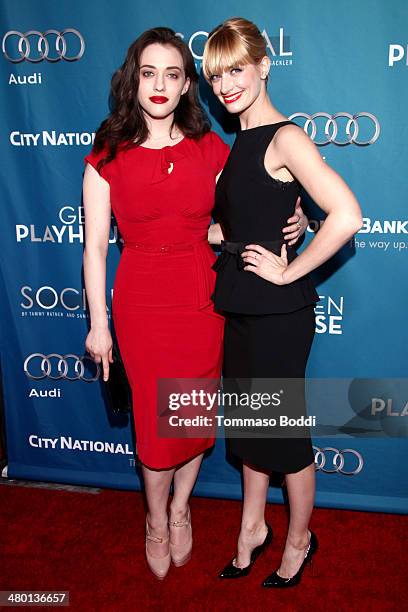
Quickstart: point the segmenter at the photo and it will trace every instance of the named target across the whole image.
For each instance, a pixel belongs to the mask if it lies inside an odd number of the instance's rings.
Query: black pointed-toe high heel
[[[318,548],[318,541],[316,535],[311,531],[310,541],[303,561],[299,569],[296,574],[289,578],[284,578],[279,575],[276,569],[271,575],[266,578],[262,584],[263,587],[270,588],[286,588],[294,586],[300,583],[305,566],[309,563],[311,565],[313,556]]]
[[[219,575],[219,578],[237,578],[246,576],[249,574],[253,564],[254,564],[257,559],[264,551],[271,542],[273,537],[273,532],[271,526],[268,524],[266,524],[267,528],[267,534],[263,543],[260,545],[254,548],[251,554],[250,561],[249,565],[242,568],[236,567],[233,563],[235,556],[231,561],[223,570]]]

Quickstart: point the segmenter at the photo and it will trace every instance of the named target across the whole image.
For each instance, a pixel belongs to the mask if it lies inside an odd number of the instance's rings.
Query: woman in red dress
[[[146,31],[130,46],[126,60],[111,81],[116,109],[99,127],[92,152],[85,158],[84,197],[86,244],[84,252],[84,272],[92,327],[86,340],[86,348],[97,362],[103,364],[104,380],[107,380],[112,359],[112,340],[107,321],[105,296],[106,262],[111,214],[113,209],[124,244],[114,283],[113,319],[121,353],[132,390],[137,451],[142,467],[148,510],[146,521],[146,557],[152,571],[159,578],[164,578],[172,561],[178,567],[190,559],[192,545],[191,520],[188,502],[205,451],[215,443],[213,437],[179,439],[160,437],[157,432],[157,382],[163,378],[218,379],[221,371],[224,318],[214,311],[210,297],[214,289],[215,273],[211,268],[216,257],[209,245],[209,232],[216,180],[229,154],[229,147],[211,129],[197,96],[197,75],[189,48],[167,27]],[[169,518],[167,510],[170,486],[174,479],[174,489]],[[211,232],[219,233],[219,228],[212,226]]]

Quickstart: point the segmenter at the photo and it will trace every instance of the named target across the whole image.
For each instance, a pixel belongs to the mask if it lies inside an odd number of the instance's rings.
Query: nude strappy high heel
[[[192,535],[191,516],[190,509],[188,506],[187,518],[183,521],[169,521],[169,526],[179,528],[186,527],[189,533],[189,537],[186,544],[178,544],[172,543],[170,538],[170,548],[171,558],[173,563],[177,568],[185,564],[190,560],[192,552]]]
[[[164,579],[168,572],[171,563],[170,546],[167,555],[163,557],[156,557],[151,555],[148,550],[148,541],[159,543],[164,543],[169,542],[169,536],[165,538],[151,535],[147,518],[146,516],[146,556],[147,562],[151,570],[156,577],[160,580]]]

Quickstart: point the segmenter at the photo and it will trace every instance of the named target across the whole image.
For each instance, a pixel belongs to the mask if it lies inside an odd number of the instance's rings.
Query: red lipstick
[[[153,96],[149,98],[150,100],[151,101],[156,104],[163,104],[167,102],[168,100],[168,98],[164,96]]]
[[[223,96],[223,98],[225,103],[228,104],[232,103],[238,100],[241,96],[243,92],[242,91],[228,96]]]

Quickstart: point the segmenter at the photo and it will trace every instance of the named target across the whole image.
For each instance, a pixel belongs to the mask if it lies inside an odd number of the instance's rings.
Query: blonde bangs
[[[223,30],[215,31],[213,35],[208,39],[204,50],[202,66],[204,75],[206,79],[215,74],[219,75],[233,68],[241,65],[250,64],[252,60],[248,50],[242,38],[237,33],[230,30]]]

